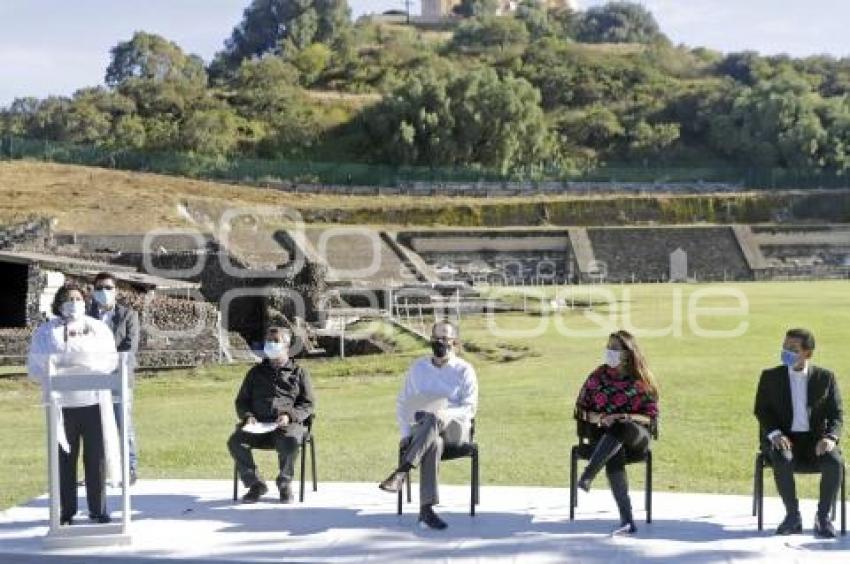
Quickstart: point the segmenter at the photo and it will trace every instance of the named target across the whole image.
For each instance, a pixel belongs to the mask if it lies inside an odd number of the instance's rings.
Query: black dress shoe
[[[279,487],[280,501],[283,504],[288,504],[292,503],[294,499],[291,487],[288,483]]]
[[[802,534],[802,521],[800,513],[796,511],[796,513],[786,515],[786,516],[775,532],[776,535],[781,535]]]
[[[111,522],[111,517],[107,514],[89,514],[89,520],[96,523],[102,524],[106,524]]]
[[[241,497],[242,503],[248,504],[257,502],[261,496],[268,492],[268,488],[264,482],[258,481],[250,487],[247,493]]]
[[[61,517],[60,520],[60,525],[66,525],[70,526],[73,525],[73,517]]]
[[[394,471],[392,474],[379,484],[379,488],[384,491],[395,493],[401,490],[406,476],[404,472]]]
[[[831,539],[836,537],[836,531],[831,521],[828,516],[816,515],[814,527],[814,533],[816,538]]]
[[[447,525],[433,510],[431,505],[421,506],[418,521],[419,525],[424,528],[426,527],[431,529],[442,530],[447,528]]]

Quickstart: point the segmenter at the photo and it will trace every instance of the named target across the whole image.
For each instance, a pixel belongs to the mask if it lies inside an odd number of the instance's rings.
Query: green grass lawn
[[[751,406],[760,369],[776,364],[785,328],[800,325],[814,330],[817,340],[816,363],[835,370],[846,394],[850,394],[850,286],[846,281],[704,285],[668,285],[610,286],[594,308],[541,313],[539,307],[526,313],[501,314],[491,319],[473,315],[462,320],[462,336],[481,352],[467,355],[477,368],[480,386],[478,429],[484,483],[565,486],[568,474],[568,452],[575,435],[571,414],[575,396],[585,376],[599,363],[608,331],[630,320],[661,383],[661,436],[656,448],[656,490],[745,493],[750,491],[756,428]],[[165,372],[140,379],[136,394],[135,417],[139,438],[141,478],[230,478],[233,469],[224,444],[234,425],[233,399],[246,366],[213,366],[196,370]],[[396,456],[395,396],[407,363],[425,350],[406,337],[400,337],[398,354],[305,362],[314,375],[319,403],[316,433],[320,480],[379,481],[393,466]],[[0,380],[0,506],[7,508],[45,490],[44,416],[38,405],[38,388],[24,380]],[[732,338],[697,337],[688,321],[688,303],[695,292],[708,289],[739,290],[748,303],[746,315],[700,317],[701,326],[714,330],[734,328],[744,320],[749,325],[743,335]],[[468,481],[468,463],[450,462],[442,469],[442,481],[460,483]],[[729,307],[737,304],[729,298],[708,297],[698,304],[703,307]],[[260,453],[257,458],[269,479],[275,475],[272,453]],[[587,298],[587,287],[559,289],[561,299],[574,291],[577,302]],[[814,496],[816,479],[800,477],[802,494]],[[539,296],[553,297],[555,288],[535,289]],[[515,294],[518,290],[498,288],[492,293]],[[636,485],[642,472],[632,471]]]

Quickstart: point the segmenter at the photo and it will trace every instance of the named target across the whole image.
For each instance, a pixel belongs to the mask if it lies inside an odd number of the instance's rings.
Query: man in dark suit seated
[[[278,454],[280,472],[276,481],[282,503],[291,503],[293,499],[291,484],[294,473],[294,466],[301,440],[306,430],[304,423],[314,413],[315,401],[311,380],[308,371],[300,366],[288,355],[292,336],[286,328],[271,327],[266,335],[262,361],[251,368],[245,377],[235,401],[236,412],[241,423],[228,441],[228,448],[236,464],[238,473],[248,491],[242,498],[243,503],[255,503],[268,489],[256,466],[250,449],[272,445]],[[253,426],[259,423],[275,424],[272,430],[261,433],[248,432],[244,429],[247,424]]]
[[[793,471],[795,464],[819,469],[821,474],[819,502],[814,526],[815,536],[822,538],[835,538],[835,530],[830,518],[830,510],[839,489],[843,463],[838,445],[842,430],[843,420],[841,399],[835,376],[831,371],[815,366],[810,362],[815,346],[814,336],[806,329],[792,329],[787,332],[781,353],[782,365],[762,372],[755,401],[755,414],[763,432],[764,450],[770,457],[777,489],[786,508],[786,516],[775,533],[779,535],[798,534],[802,532],[802,522],[797,498]]]

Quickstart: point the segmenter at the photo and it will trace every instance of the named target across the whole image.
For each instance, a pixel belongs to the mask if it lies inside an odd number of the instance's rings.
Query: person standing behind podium
[[[118,367],[118,358],[111,330],[102,321],[86,316],[85,296],[81,287],[71,282],[58,289],[52,304],[52,312],[55,316],[38,327],[33,336],[28,356],[28,373],[31,378],[42,383],[48,376],[49,359],[53,354],[57,366],[64,369],[72,368],[76,372],[111,373]],[[87,501],[90,520],[100,523],[110,522],[106,504],[106,467],[103,424],[103,416],[112,417],[112,411],[103,414],[97,391],[66,391],[56,393],[63,423],[59,438],[60,524],[71,525],[77,512],[77,464],[82,441]]]
[[[379,486],[383,491],[398,492],[411,468],[421,464],[419,524],[434,529],[445,529],[447,525],[433,510],[433,506],[439,503],[438,484],[438,469],[444,445],[460,445],[469,441],[471,424],[477,410],[478,398],[478,383],[475,371],[470,363],[456,356],[455,351],[458,345],[458,331],[455,325],[448,321],[441,321],[433,325],[431,340],[432,356],[419,358],[410,367],[403,386],[397,398],[397,417],[401,435],[402,463]],[[444,413],[417,411],[414,415],[414,422],[411,426],[410,413],[420,402],[420,398],[447,398],[447,407]]]
[[[836,379],[831,371],[815,366],[810,362],[815,348],[815,338],[809,330],[797,328],[787,331],[781,351],[782,365],[762,371],[757,390],[754,411],[763,432],[764,450],[770,456],[776,487],[786,508],[786,516],[776,531],[777,535],[802,534],[802,523],[793,475],[795,463],[816,467],[821,473],[819,500],[814,527],[815,536],[822,538],[835,538],[835,529],[829,517],[832,504],[839,490],[843,461],[838,447],[843,425],[842,401]]]
[[[658,415],[658,392],[654,377],[633,335],[621,329],[610,335],[603,357],[603,364],[589,375],[579,393],[576,403],[575,415],[578,420],[597,425],[592,441],[593,449],[589,462],[578,481],[577,487],[589,492],[591,483],[600,470],[605,467],[612,493],[617,505],[620,517],[620,526],[613,530],[613,534],[633,534],[638,530],[634,522],[625,466],[627,458],[646,453],[651,439],[649,428]]]
[[[130,370],[134,370],[136,363],[136,354],[138,350],[140,334],[138,313],[132,308],[126,305],[117,303],[117,285],[114,276],[107,272],[101,272],[94,278],[94,290],[88,311],[88,315],[104,322],[112,331],[118,353],[125,352],[130,355]],[[127,426],[130,485],[135,484],[137,479],[138,461],[135,431],[132,419],[132,387],[127,403]],[[115,404],[114,409],[116,420],[119,426],[123,425],[120,404]]]

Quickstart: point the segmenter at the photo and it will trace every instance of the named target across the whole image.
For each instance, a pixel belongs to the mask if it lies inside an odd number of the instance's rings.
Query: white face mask
[[[612,368],[617,368],[621,364],[622,354],[623,351],[620,350],[606,349],[603,355],[603,364],[604,364]]]
[[[78,321],[84,318],[85,314],[85,302],[81,301],[67,301],[61,305],[61,313],[64,318],[68,320]]]
[[[265,342],[263,352],[266,357],[270,359],[274,359],[278,360],[285,359],[288,352],[287,347],[284,343],[271,341]]]

